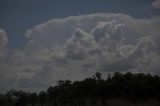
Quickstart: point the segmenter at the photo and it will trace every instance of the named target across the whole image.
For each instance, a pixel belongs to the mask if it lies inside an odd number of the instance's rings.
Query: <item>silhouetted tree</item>
[[[58,81],[58,84],[53,87],[48,87],[47,91],[43,91],[38,94],[34,93],[27,93],[29,92],[11,90],[2,95],[1,93],[0,98],[0,106],[35,106],[40,103],[41,106],[45,106],[47,104],[53,106],[83,106],[87,105],[96,106],[98,105],[103,106],[107,106],[108,102],[108,99],[119,99],[119,98],[123,99],[128,100],[134,103],[138,103],[140,101],[146,100],[150,98],[154,98],[155,99],[160,100],[160,77],[156,75],[157,76],[153,76],[150,74],[138,73],[132,74],[134,73],[128,72],[123,74],[119,72],[116,72],[112,75],[108,75],[108,77],[106,80],[102,79],[102,75],[100,72],[96,72],[93,77],[87,78],[83,80],[79,81],[75,81],[73,82],[69,80],[62,80]]]
[[[39,99],[41,106],[44,106],[44,102],[45,104],[47,100],[47,93],[45,91],[41,91],[39,94]]]
[[[38,101],[38,99],[36,98],[38,98],[36,93],[30,93],[29,96],[29,102],[32,106],[36,106],[35,105]]]

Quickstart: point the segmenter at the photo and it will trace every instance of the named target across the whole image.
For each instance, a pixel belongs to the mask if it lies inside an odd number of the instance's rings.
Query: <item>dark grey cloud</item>
[[[160,20],[159,16],[148,19],[136,19],[128,15],[120,14],[104,14],[96,14],[75,16],[69,17],[62,19],[53,19],[51,20],[36,26],[28,30],[25,35],[27,37],[28,41],[24,50],[15,51],[8,62],[4,64],[0,64],[0,69],[8,71],[1,71],[1,84],[5,89],[5,86],[9,88],[10,87],[19,88],[28,90],[33,89],[41,89],[51,85],[54,85],[57,80],[64,79],[79,80],[91,75],[97,71],[100,71],[104,73],[111,73],[116,71],[127,72],[125,71],[138,72],[143,72],[148,73],[159,74],[160,48],[159,44],[160,40],[159,38],[160,32],[159,28],[160,26]],[[7,85],[8,82],[9,84],[12,78],[13,84]],[[58,43],[62,37],[62,41],[59,45]],[[2,83],[6,81],[6,84]]]
[[[156,8],[160,8],[160,0],[154,0],[154,2],[152,4],[153,7]]]

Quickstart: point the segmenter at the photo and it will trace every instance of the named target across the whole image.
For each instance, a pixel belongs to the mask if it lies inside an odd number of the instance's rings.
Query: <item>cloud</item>
[[[0,29],[0,47],[1,49],[5,47],[7,45],[8,41],[7,36],[4,30],[2,29]]]
[[[152,4],[153,7],[156,8],[160,8],[160,0],[155,0]]]
[[[132,17],[128,15],[120,14],[106,14],[99,13],[87,15],[73,16],[61,19],[53,19],[38,25],[28,30],[25,35],[28,40],[24,50],[16,50],[9,59],[7,63],[1,64],[0,69],[3,70],[8,70],[6,71],[1,71],[1,75],[2,75],[0,83],[5,89],[4,90],[11,88],[30,90],[39,90],[44,89],[51,85],[54,85],[57,80],[64,79],[79,80],[92,75],[97,71],[100,71],[106,75],[105,73],[111,73],[116,71],[125,72],[129,71],[136,72],[144,72],[148,73],[159,74],[160,45],[160,41],[159,37],[160,33],[159,29],[160,25],[158,24],[160,20],[159,16],[148,19],[137,19]]]
[[[37,25],[31,29],[28,30],[25,35],[29,40],[28,44],[25,46],[29,47],[28,46],[33,49],[43,48],[50,47],[54,46],[54,45],[66,43],[64,42],[71,37],[75,29],[75,28],[79,28],[85,30],[83,31],[89,32],[93,29],[96,24],[97,26],[97,22],[98,22],[101,20],[108,21],[113,19],[111,18],[114,18],[120,20],[122,19],[120,18],[127,18],[130,16],[119,14],[116,15],[112,14],[107,16],[104,14],[99,14],[97,18],[97,14],[88,15],[74,16],[73,16],[61,19],[53,19],[39,25]]]
[[[2,29],[0,29],[0,63],[2,58],[3,58],[5,49],[8,42],[7,36],[4,30]]]

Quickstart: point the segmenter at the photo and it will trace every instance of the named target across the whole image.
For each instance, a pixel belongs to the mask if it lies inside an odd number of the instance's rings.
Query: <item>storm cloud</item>
[[[51,85],[54,85],[58,80],[63,79],[79,80],[92,75],[98,71],[102,72],[105,75],[116,71],[125,72],[129,71],[134,72],[142,72],[146,73],[159,74],[160,50],[160,41],[159,37],[160,33],[160,18],[159,16],[148,19],[137,19],[132,17],[128,15],[120,14],[109,14],[98,13],[87,15],[73,16],[61,19],[53,19],[36,26],[26,31],[25,36],[28,41],[25,46],[23,50],[15,50],[7,62],[1,65],[1,70],[2,75],[0,83],[3,87],[1,87],[5,90],[11,88],[31,90],[43,89]]]

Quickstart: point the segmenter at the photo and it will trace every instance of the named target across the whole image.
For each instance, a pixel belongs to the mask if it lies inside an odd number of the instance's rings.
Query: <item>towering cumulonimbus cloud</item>
[[[134,72],[141,72],[148,73],[159,74],[160,51],[160,41],[159,37],[160,33],[159,27],[160,29],[160,17],[158,16],[154,17],[150,19],[137,19],[130,16],[129,15],[119,14],[96,13],[96,14],[73,16],[61,19],[53,19],[29,29],[25,34],[25,35],[28,40],[27,44],[25,46],[24,50],[15,51],[12,55],[8,63],[1,65],[0,69],[7,70],[7,72],[3,72],[3,78],[2,80],[7,83],[3,84],[1,80],[0,83],[5,88],[11,86],[15,88],[30,90],[31,89],[43,89],[51,85],[55,84],[56,81],[63,79],[79,80],[92,75],[96,72],[99,71],[103,73],[111,73],[116,71],[125,72],[129,71]]]

